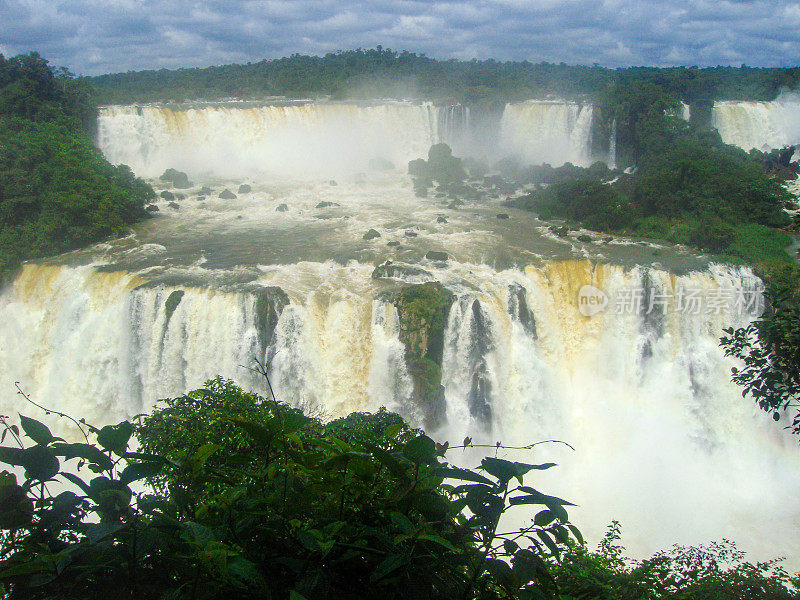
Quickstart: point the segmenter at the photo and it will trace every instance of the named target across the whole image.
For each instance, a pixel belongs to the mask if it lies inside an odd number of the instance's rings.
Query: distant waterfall
[[[460,135],[460,121],[466,118],[460,107],[436,107],[431,104],[394,102],[372,105],[321,103],[249,107],[218,105],[179,109],[161,106],[112,106],[101,109],[98,124],[98,145],[111,163],[126,163],[139,175],[156,177],[168,167],[181,169],[193,176],[204,174],[234,177],[263,173],[269,175],[332,176],[366,169],[370,158],[380,157],[391,160],[401,169],[411,159],[426,155],[430,145],[439,141],[450,141],[450,135]]]
[[[607,163],[610,169],[617,169],[617,122],[615,118],[612,122],[611,131],[609,138],[609,147]]]
[[[724,142],[738,146],[746,150],[754,149],[765,150],[800,144],[800,95],[796,93],[784,93],[772,102],[715,102],[712,114],[712,124],[719,132]]]
[[[569,162],[586,167],[592,162],[591,151],[591,132],[593,108],[590,104],[580,104],[562,101],[529,101],[517,104],[506,104],[501,123],[500,145],[501,151],[521,156],[524,161],[531,163],[549,163],[556,166]]]

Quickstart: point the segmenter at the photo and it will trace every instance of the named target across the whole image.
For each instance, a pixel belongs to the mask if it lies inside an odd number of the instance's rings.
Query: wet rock
[[[396,247],[400,246],[400,242],[398,241],[389,241],[386,245],[392,247]]]
[[[169,208],[176,210],[177,210],[181,207],[175,202],[169,202],[168,205]]]
[[[495,216],[500,220],[507,220],[509,219],[509,215],[506,213],[499,213]]]
[[[209,195],[214,191],[208,186],[202,186],[199,191],[198,194],[203,195]]]
[[[577,237],[578,241],[579,241],[583,243],[589,243],[593,242],[593,241],[592,237],[586,234],[582,234]]]
[[[448,204],[448,208],[454,209],[464,205],[463,201],[459,199],[455,199]]]
[[[288,211],[288,205],[284,203],[282,203],[276,207],[276,211],[280,212],[284,212]]]
[[[223,199],[228,200],[236,199],[237,198],[236,194],[235,194],[228,189],[226,188],[219,194],[219,198]]]
[[[385,171],[394,169],[394,164],[390,161],[382,157],[376,157],[369,160],[368,165],[371,170]]]
[[[434,277],[431,273],[421,268],[410,265],[395,263],[391,261],[388,261],[376,267],[373,271],[371,277],[374,279],[394,279],[414,283],[420,283],[433,281]]]
[[[175,195],[171,192],[165,190],[160,193],[161,198],[166,200],[171,201],[175,199]]]
[[[441,367],[444,344],[444,338],[448,317],[454,298],[453,294],[436,281],[417,285],[403,287],[394,299],[400,324],[399,337],[405,348],[405,358],[413,384],[412,401],[422,414],[425,428],[434,429],[442,425],[446,419],[444,396],[444,388],[441,383]]]
[[[325,201],[320,201],[316,206],[316,208],[321,208],[336,207],[340,206],[340,204],[335,202]]]
[[[448,221],[446,217],[442,216],[438,216],[437,219],[437,223],[448,223]]]
[[[548,229],[557,236],[562,237],[567,237],[569,229],[565,226],[559,226],[551,225]]]
[[[432,261],[446,261],[449,259],[449,255],[445,252],[441,251],[429,251],[425,254],[425,258]]]
[[[378,231],[374,229],[370,229],[369,231],[364,234],[363,239],[368,241],[376,238],[380,238],[382,236],[381,235]]]
[[[412,231],[405,231],[404,235],[407,237],[414,238],[412,237],[417,237],[418,235],[416,232]]]
[[[336,181],[334,180],[330,180],[329,183],[330,186],[336,186],[338,185]]]
[[[176,290],[172,291],[165,302],[165,307],[166,323],[168,323],[172,315],[181,301],[185,293],[183,290]]]
[[[180,193],[176,193],[175,195],[175,199],[180,201],[185,200],[186,196],[185,195]]]
[[[195,199],[198,201],[203,201],[207,198],[204,196],[199,196]]]
[[[159,207],[154,204],[150,204],[145,207],[145,211],[149,213],[153,213],[160,212],[160,211]]]
[[[188,174],[169,167],[160,177],[161,180],[171,182],[174,187],[181,189],[189,188],[192,185],[188,178]]]
[[[238,188],[238,194],[246,194],[251,192],[252,191],[252,187],[248,184],[241,184]]]
[[[285,307],[289,305],[290,300],[287,294],[279,287],[272,286],[259,289],[254,292],[255,298],[255,327],[260,349],[262,353],[272,346],[275,330],[280,316]]]
[[[526,292],[524,288],[518,284],[513,284],[508,286],[508,309],[509,315],[520,323],[525,331],[534,338],[537,337],[535,317],[527,305]]]

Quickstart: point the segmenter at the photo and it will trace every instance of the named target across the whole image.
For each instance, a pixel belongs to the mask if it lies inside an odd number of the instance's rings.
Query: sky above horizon
[[[717,65],[800,66],[800,2],[773,0],[720,1],[698,0],[464,0],[456,3],[407,0],[235,0],[202,2],[177,0],[0,0],[0,53],[10,56],[36,50],[56,66],[66,66],[76,73],[90,75],[131,70],[204,66],[255,61],[298,53],[320,55],[337,50],[382,47],[423,53],[436,58],[521,60],[628,66]]]

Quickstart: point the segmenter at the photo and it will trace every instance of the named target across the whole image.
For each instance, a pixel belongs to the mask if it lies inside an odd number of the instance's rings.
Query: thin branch
[[[56,410],[47,408],[33,401],[21,388],[19,382],[15,382],[14,384],[18,392],[26,401],[42,410],[47,414],[54,414],[60,417],[67,418],[76,425],[86,441],[86,443],[89,443],[89,439],[80,422],[69,415]]]

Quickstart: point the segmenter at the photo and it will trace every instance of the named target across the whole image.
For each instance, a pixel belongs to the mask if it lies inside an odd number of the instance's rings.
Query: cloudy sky
[[[419,52],[438,58],[481,58],[541,60],[613,66],[643,65],[723,65],[800,66],[800,1],[763,0],[729,1],[697,0],[464,0],[460,2],[435,2],[408,0],[237,0],[198,2],[183,0],[0,0],[0,52],[8,56],[36,49],[54,64],[68,66],[77,73],[92,74],[150,68],[209,65],[252,61],[297,53],[319,54],[342,49],[382,46]]]

